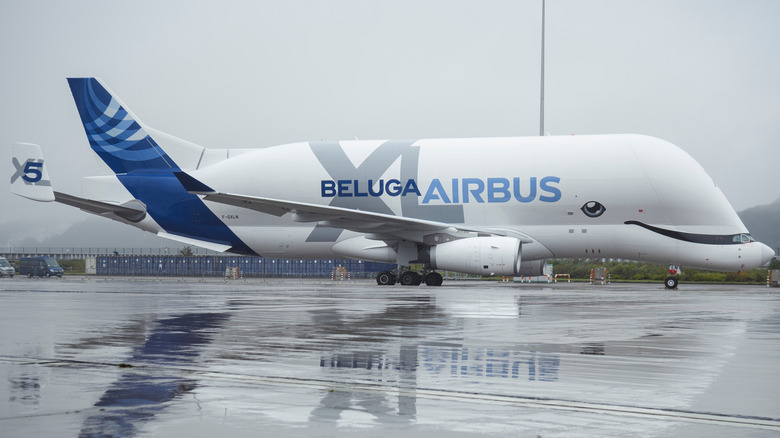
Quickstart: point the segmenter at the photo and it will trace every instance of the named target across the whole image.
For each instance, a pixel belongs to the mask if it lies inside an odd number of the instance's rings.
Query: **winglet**
[[[41,150],[38,145],[27,143],[14,143],[13,148],[12,164],[15,166],[15,172],[11,177],[11,184],[12,192],[23,197],[34,200],[47,202],[55,200],[52,185],[46,168]]]
[[[187,192],[197,194],[209,194],[216,193],[216,191],[201,182],[184,172],[174,172],[174,174],[178,179]]]

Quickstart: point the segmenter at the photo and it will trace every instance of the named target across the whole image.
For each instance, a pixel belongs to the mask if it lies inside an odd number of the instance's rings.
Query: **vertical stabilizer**
[[[95,78],[68,78],[69,85],[89,142],[90,146],[111,169],[115,174],[120,174],[149,169],[177,171],[181,169],[172,156],[189,161],[191,157],[196,158],[200,156],[203,148],[189,143],[183,151],[167,151],[149,134],[151,130],[142,123],[138,119],[101,81]],[[165,148],[170,148],[166,143]],[[180,156],[174,153],[180,152]]]

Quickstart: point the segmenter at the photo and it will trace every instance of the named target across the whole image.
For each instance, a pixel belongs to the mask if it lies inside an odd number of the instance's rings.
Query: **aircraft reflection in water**
[[[39,375],[28,370],[22,369],[17,373],[13,370],[8,372],[9,391],[9,401],[20,403],[24,405],[33,406],[38,406],[41,398],[41,379]]]
[[[87,417],[83,424],[80,437],[116,436],[126,437],[135,435],[142,424],[151,420],[166,407],[166,403],[196,388],[196,381],[168,368],[152,373],[135,371],[131,367],[102,396],[95,406],[101,408],[100,412]],[[170,317],[159,320],[143,345],[139,346],[127,363],[136,366],[140,365],[179,366],[194,365],[202,348],[211,342],[211,334],[222,326],[229,317],[225,314],[215,313],[196,313]]]
[[[557,382],[561,357],[557,354],[540,352],[466,346],[451,341],[444,345],[429,345],[411,342],[397,343],[399,337],[410,339],[426,336],[425,332],[438,333],[451,331],[451,321],[464,321],[462,308],[448,299],[444,308],[438,300],[430,297],[407,296],[394,298],[400,303],[359,317],[329,309],[309,312],[318,330],[317,338],[330,339],[348,334],[351,342],[339,343],[333,347],[333,352],[320,357],[319,365],[325,373],[325,380],[373,383],[387,390],[375,391],[340,389],[325,392],[318,407],[313,410],[310,417],[324,422],[337,422],[343,412],[358,409],[384,423],[391,421],[396,423],[415,420],[417,399],[414,390],[420,388],[440,388],[443,382],[453,382],[448,387],[477,382],[481,384],[502,384],[506,382],[529,382],[538,383]],[[520,316],[520,306],[517,296],[506,302],[503,296],[497,300],[489,299],[491,312],[501,312],[501,318],[512,320]],[[365,343],[365,349],[351,348],[352,342]],[[441,315],[445,308],[450,318],[442,319]],[[396,393],[393,389],[410,390]],[[471,307],[470,315],[476,310]]]
[[[441,347],[402,345],[397,356],[387,352],[365,351],[349,353],[340,353],[322,357],[319,366],[338,372],[352,372],[351,378],[367,379],[381,385],[390,384],[404,390],[395,395],[394,391],[336,390],[326,392],[317,408],[312,411],[310,417],[321,421],[338,422],[343,411],[359,409],[384,424],[411,421],[416,418],[416,396],[414,391],[422,382],[446,379],[466,379],[470,381],[476,378],[483,379],[518,379],[543,382],[557,382],[560,357],[556,354],[462,347]],[[397,397],[397,407],[393,407],[392,400]],[[357,370],[361,375],[354,375]]]
[[[332,422],[338,421],[344,410],[354,410],[356,406],[360,407],[363,411],[373,416],[383,424],[411,421],[416,418],[416,396],[412,393],[402,393],[397,396],[397,408],[393,408],[390,400],[391,396],[384,391],[327,391],[317,407],[310,414],[310,418]],[[320,367],[339,369],[364,369],[379,373],[374,379],[378,382],[394,381],[402,388],[414,389],[417,385],[418,352],[416,346],[400,346],[400,355],[391,359],[387,353],[375,352],[363,352],[351,354],[335,355],[328,359],[322,358],[320,362]]]
[[[552,382],[558,381],[558,371],[560,363],[559,355],[555,354],[535,352],[463,347],[444,348],[425,346],[402,346],[400,355],[395,357],[387,353],[361,352],[338,354],[321,358],[319,366],[327,368],[363,369],[376,372],[382,380],[393,379],[399,377],[392,374],[396,371],[428,376],[473,377],[522,379]]]
[[[558,380],[559,356],[555,354],[533,352],[463,347],[454,349],[449,352],[439,350],[428,347],[423,347],[423,369],[427,372],[434,374],[445,373],[449,372],[450,376],[469,377],[504,378],[521,379],[526,378],[530,381],[554,382]]]

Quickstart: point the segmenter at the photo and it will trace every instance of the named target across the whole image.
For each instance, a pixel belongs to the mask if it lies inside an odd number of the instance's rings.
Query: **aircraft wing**
[[[315,222],[322,226],[345,229],[366,234],[369,239],[386,241],[400,239],[429,244],[438,243],[434,236],[444,239],[448,235],[450,240],[477,235],[491,236],[489,235],[518,237],[525,243],[530,243],[534,239],[512,230],[486,229],[459,226],[442,222],[411,218],[333,206],[329,206],[286,200],[221,192],[217,192],[184,172],[175,172],[177,176],[188,192],[204,196],[204,200],[250,209],[277,216],[291,214],[294,221],[305,223]]]
[[[335,228],[340,228],[363,233],[372,234],[375,240],[389,240],[401,238],[407,240],[423,242],[426,236],[436,234],[456,235],[460,233],[474,231],[456,228],[445,223],[401,217],[390,215],[331,206],[327,206],[277,199],[216,192],[205,195],[204,200],[242,207],[278,216],[291,213],[293,221],[305,223],[315,222],[320,225]]]

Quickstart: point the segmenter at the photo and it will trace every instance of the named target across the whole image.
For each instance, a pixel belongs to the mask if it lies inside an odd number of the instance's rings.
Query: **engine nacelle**
[[[460,272],[479,275],[515,275],[521,271],[521,243],[519,239],[511,237],[492,237],[472,237],[444,243],[431,247],[430,254],[431,266],[436,269]]]

